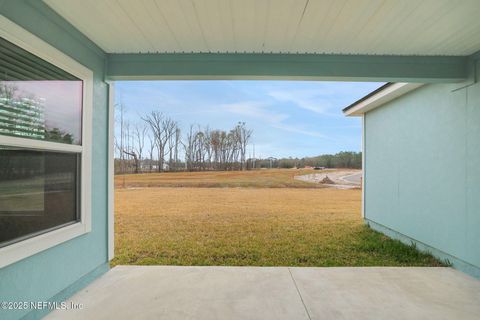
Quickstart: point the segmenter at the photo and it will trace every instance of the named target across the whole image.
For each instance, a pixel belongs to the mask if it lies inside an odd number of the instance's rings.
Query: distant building
[[[44,99],[36,99],[21,97],[18,98],[14,97],[10,98],[2,96],[4,97],[0,97],[0,134],[20,136],[37,139],[45,139],[45,126],[44,111],[45,103]]]

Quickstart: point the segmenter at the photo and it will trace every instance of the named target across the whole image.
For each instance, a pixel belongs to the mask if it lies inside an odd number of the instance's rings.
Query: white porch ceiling
[[[169,53],[178,52],[263,53],[312,53],[402,55],[469,55],[480,50],[480,0],[134,0],[44,0],[47,4],[108,53]]]

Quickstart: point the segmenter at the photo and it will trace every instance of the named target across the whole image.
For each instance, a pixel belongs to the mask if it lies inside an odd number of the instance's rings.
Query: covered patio
[[[382,267],[360,268],[231,267],[124,266],[117,266],[68,300],[67,304],[83,304],[83,309],[73,310],[58,310],[48,315],[45,319],[197,319],[201,320],[222,319],[260,319],[264,320],[299,319],[354,319],[358,320],[389,319],[465,319],[477,319],[480,312],[480,281],[449,268],[386,268]]]
[[[153,319],[478,319],[480,315],[480,281],[455,269],[480,276],[480,198],[478,161],[480,153],[480,88],[478,81],[480,66],[480,5],[478,0],[451,1],[435,0],[413,1],[349,0],[213,1],[29,0],[0,0],[0,37],[10,62],[0,64],[11,72],[3,81],[76,80],[79,84],[77,144],[0,134],[0,145],[18,152],[66,153],[80,160],[70,172],[75,179],[70,204],[79,204],[66,219],[67,224],[54,220],[49,228],[31,223],[37,233],[14,234],[0,244],[0,302],[73,302],[79,308],[67,310],[27,309],[0,309],[0,319]],[[391,178],[392,186],[385,189],[383,181],[369,178],[383,176],[381,172],[368,176],[383,164],[383,144],[377,142],[374,156],[365,158],[365,140],[363,144],[364,169],[362,217],[388,217],[376,224],[376,229],[453,263],[454,268],[325,268],[120,266],[110,269],[109,263],[114,257],[113,141],[114,115],[113,87],[116,80],[162,80],[166,79],[212,80],[265,79],[352,81],[374,81],[396,83],[369,104],[381,105],[387,93],[390,102],[411,91],[419,93],[410,100],[409,118],[397,116],[378,116],[378,129],[368,133],[391,149],[396,165],[416,162],[399,158],[405,154],[422,154],[425,145],[438,146],[432,153],[436,169],[420,193],[409,187],[400,190],[398,179],[409,174],[399,171]],[[458,165],[452,166],[441,153],[452,146],[459,146]],[[384,133],[391,129],[406,146],[405,152],[399,152]],[[439,118],[431,101],[435,97],[452,104],[444,106],[443,118]],[[438,137],[445,127],[451,129],[448,143]],[[459,205],[449,210],[452,187]],[[395,211],[402,203],[413,204],[415,209]],[[433,126],[427,134],[418,118]],[[414,138],[403,141],[405,131],[415,132]],[[42,218],[50,213],[44,205],[38,209]],[[453,169],[461,170],[453,177],[442,174]],[[416,169],[423,174],[430,167],[417,165]],[[415,90],[422,86],[432,91],[428,94]],[[406,199],[399,196],[404,190],[411,191]],[[13,214],[11,226],[21,225]],[[366,116],[362,114],[364,139]],[[45,68],[48,76],[36,74]],[[468,121],[468,133],[462,130]],[[378,196],[382,191],[390,197]]]

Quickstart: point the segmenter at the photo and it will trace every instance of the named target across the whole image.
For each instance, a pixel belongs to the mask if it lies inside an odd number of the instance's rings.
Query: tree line
[[[256,168],[303,168],[307,167],[332,168],[353,168],[362,169],[362,153],[360,152],[343,151],[335,154],[325,154],[313,157],[295,158],[278,158],[256,159],[255,164]]]
[[[222,170],[247,170],[246,152],[252,138],[253,130],[248,129],[245,122],[239,122],[230,130],[213,129],[191,124],[187,132],[183,134],[178,122],[160,111],[154,111],[140,116],[142,122],[132,125],[125,117],[125,108],[122,104],[117,107],[119,133],[115,137],[115,147],[116,151],[115,168],[116,173],[134,172],[135,173],[144,172]]]
[[[141,122],[133,123],[125,118],[125,109],[124,105],[117,105],[117,117],[118,131],[115,137],[115,173],[124,173],[179,171],[232,170],[246,170],[268,168],[298,168],[313,167],[336,168],[362,168],[362,157],[361,152],[344,151],[334,154],[325,154],[313,157],[295,158],[276,158],[272,157],[264,158],[247,157],[247,152],[252,140],[253,130],[249,129],[245,122],[239,122],[229,130],[212,129],[208,126],[190,125],[185,133],[181,131],[178,121],[159,111],[153,111],[140,116]]]
[[[191,125],[187,133],[184,146],[185,154],[185,167],[188,171],[211,170],[247,170],[247,162],[246,153],[253,131],[247,128],[245,122],[238,122],[234,128],[228,131],[220,130],[212,130],[208,127],[202,128],[199,126]]]

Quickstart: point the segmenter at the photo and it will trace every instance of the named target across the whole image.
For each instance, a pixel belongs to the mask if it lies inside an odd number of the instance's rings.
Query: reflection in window
[[[0,147],[0,246],[23,237],[73,222],[77,221],[79,216],[78,193],[78,185],[77,176],[80,163],[79,154],[29,150],[11,147]]]
[[[81,144],[82,104],[83,81],[5,40],[0,37],[0,135],[4,135],[57,142],[69,144]]]

